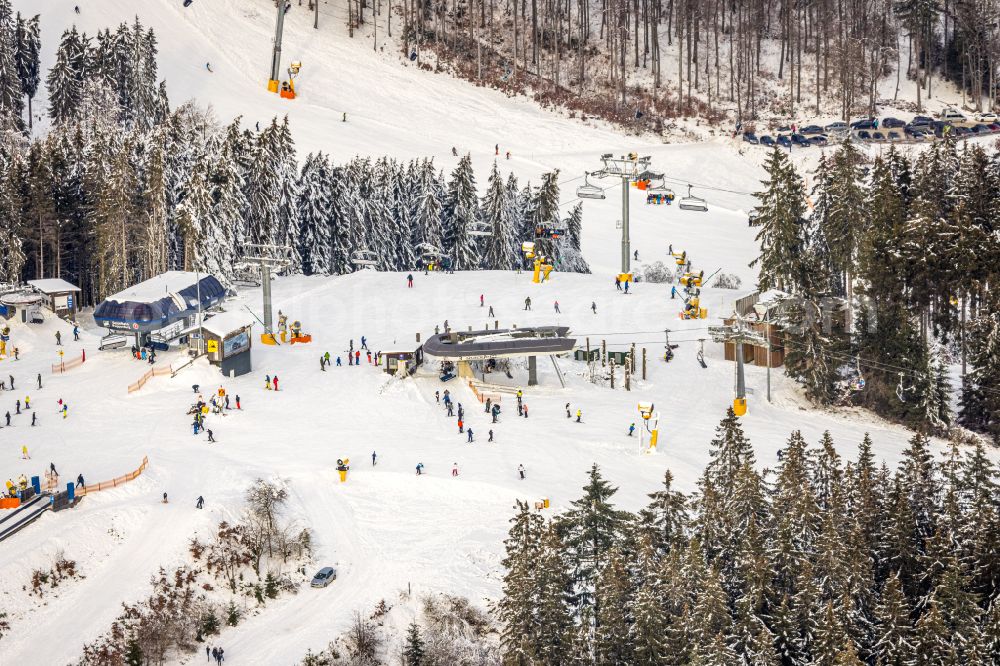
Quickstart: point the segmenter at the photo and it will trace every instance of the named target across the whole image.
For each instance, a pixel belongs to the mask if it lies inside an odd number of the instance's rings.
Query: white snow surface
[[[68,291],[81,291],[78,287],[62,279],[56,278],[45,278],[47,279],[29,280],[28,284],[43,293],[49,294],[54,293]]]
[[[150,467],[133,483],[87,497],[77,509],[45,516],[0,547],[0,599],[13,627],[0,641],[0,663],[66,664],[106,629],[125,603],[145,597],[156,568],[186,562],[188,540],[239,514],[246,488],[255,478],[281,478],[289,485],[289,515],[315,532],[316,566],[337,566],[340,578],[329,587],[279,599],[215,640],[234,664],[290,664],[340,634],[357,608],[367,612],[381,597],[393,602],[401,589],[457,593],[482,603],[500,593],[502,545],[515,499],[551,498],[556,513],[578,496],[592,462],[620,489],[615,498],[624,509],[639,509],[670,468],[682,489],[692,491],[708,457],[708,443],[732,398],[733,366],[723,360],[721,346],[705,340],[707,370],[694,360],[698,344],[744,292],[704,289],[702,303],[712,317],[706,321],[681,321],[668,285],[636,283],[628,296],[615,292],[613,277],[620,267],[619,192],[612,189],[607,200],[585,203],[583,249],[594,275],[554,274],[548,284],[532,284],[530,273],[415,274],[415,287],[408,290],[404,274],[366,271],[343,277],[285,277],[273,282],[275,308],[302,322],[313,343],[267,347],[254,335],[254,373],[232,380],[202,360],[173,377],[154,377],[135,395],[125,389],[149,368],[122,351],[98,352],[99,329],[85,330],[76,343],[63,322],[11,326],[21,360],[0,363],[19,383],[0,408],[30,394],[40,424],[32,429],[29,415],[16,416],[0,450],[0,477],[39,474],[54,461],[66,481],[83,472],[89,484],[130,472],[148,455]],[[82,0],[80,16],[62,0],[14,0],[16,11],[42,14],[44,68],[51,66],[60,33],[74,21],[89,34],[138,16],[158,34],[160,68],[174,105],[191,98],[212,106],[222,122],[241,114],[247,127],[287,112],[300,153],[324,149],[338,162],[359,155],[431,156],[448,171],[456,162],[450,147],[471,152],[482,187],[499,142],[502,167],[526,179],[558,167],[566,201],[602,152],[649,154],[668,176],[732,191],[698,191],[711,205],[708,213],[679,211],[675,206],[645,206],[639,193],[632,196],[632,242],[642,262],[667,261],[667,244],[688,252],[695,270],[734,272],[750,287],[757,276],[746,266],[758,251],[745,216],[759,183],[763,150],[739,154],[740,145],[726,138],[689,146],[625,137],[600,124],[585,124],[499,93],[401,64],[391,47],[373,53],[371,41],[351,41],[330,15],[316,32],[307,13],[294,4],[286,22],[284,58],[304,60],[298,99],[289,102],[266,92],[273,8],[267,0],[197,0],[186,10],[179,0]],[[506,395],[501,423],[492,426],[470,390],[457,379],[442,385],[433,366],[402,382],[367,364],[319,369],[321,353],[342,357],[364,334],[372,351],[405,348],[446,320],[459,330],[489,326],[478,296],[494,307],[500,326],[566,324],[581,344],[647,348],[648,379],[635,378],[632,392],[587,383],[583,363],[561,360],[568,387],[561,390],[550,363],[539,358],[540,387],[523,387],[531,418],[520,418]],[[747,369],[750,411],[741,421],[766,468],[794,428],[814,442],[829,429],[843,455],[852,457],[865,432],[871,432],[876,454],[893,466],[911,433],[859,411],[816,412],[779,370],[772,373],[773,403],[765,402],[766,370]],[[218,444],[192,435],[188,415],[194,383],[207,393],[220,384],[242,399],[243,411],[208,418]],[[77,562],[84,579],[67,583],[43,602],[27,594],[32,568],[47,568],[58,550]],[[626,434],[639,402],[653,402],[660,413],[660,450],[649,456]],[[469,445],[433,397],[447,387],[463,405],[476,442]],[[88,362],[61,375],[50,375],[55,328],[62,328],[67,359],[86,349]],[[260,313],[259,288],[225,305],[232,312],[247,305]],[[680,346],[671,364],[661,362],[665,328]],[[333,465],[344,456],[353,461],[348,483],[340,484]],[[280,376],[280,392],[264,391],[263,375]],[[584,413],[580,425],[565,417],[565,402]],[[70,406],[65,421],[55,413],[59,398]],[[20,460],[20,445],[27,444],[32,460]],[[199,494],[207,500],[203,512],[193,508]],[[426,464],[426,476],[414,476],[417,462]],[[43,373],[44,389],[34,389],[37,372]],[[166,352],[159,363],[175,361],[177,352]],[[517,465],[527,468],[527,480],[518,480]],[[534,311],[522,310],[530,294]]]
[[[107,301],[120,302],[129,302],[152,303],[177,293],[184,289],[193,285],[200,279],[204,279],[209,274],[198,274],[194,272],[178,271],[169,271],[127,288],[106,298]]]

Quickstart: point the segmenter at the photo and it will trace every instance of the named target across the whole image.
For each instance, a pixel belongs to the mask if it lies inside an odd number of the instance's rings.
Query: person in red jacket
[[[279,381],[277,376],[276,374],[273,378],[273,386],[275,391],[278,391],[278,381]]]

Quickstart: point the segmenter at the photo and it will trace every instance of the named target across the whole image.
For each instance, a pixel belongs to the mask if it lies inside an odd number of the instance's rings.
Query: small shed
[[[43,304],[50,310],[58,316],[74,319],[78,309],[80,288],[60,278],[48,278],[44,279],[30,280],[26,283],[43,296]]]
[[[423,347],[419,345],[416,349],[405,351],[382,351],[382,357],[384,364],[384,372],[388,374],[392,374],[400,376],[406,376],[412,374],[423,362]]]
[[[254,319],[249,312],[239,311],[231,311],[217,314],[204,320],[201,327],[204,338],[205,348],[209,362],[219,366],[223,375],[232,377],[248,373],[252,370],[251,355],[251,327]]]

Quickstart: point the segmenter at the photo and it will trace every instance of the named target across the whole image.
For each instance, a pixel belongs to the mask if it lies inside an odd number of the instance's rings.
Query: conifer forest
[[[39,84],[38,18],[11,17],[8,0],[0,0],[0,123],[5,130],[0,145],[0,226],[4,240],[0,280],[15,284],[24,278],[61,277],[81,286],[84,303],[95,304],[108,295],[167,270],[203,270],[231,283],[241,278],[240,261],[248,244],[291,246],[295,257],[288,271],[309,274],[340,274],[357,270],[356,253],[377,257],[378,270],[416,270],[443,260],[452,270],[511,269],[522,264],[521,243],[543,235],[543,249],[563,271],[589,271],[580,253],[581,206],[560,211],[558,172],[545,174],[537,187],[502,175],[496,165],[487,176],[485,196],[480,197],[475,174],[467,157],[448,175],[427,158],[401,163],[391,158],[358,157],[339,165],[322,153],[298,156],[288,118],[253,129],[242,127],[238,117],[224,126],[207,110],[190,103],[171,110],[163,81],[157,81],[156,36],[138,22],[88,36],[70,28],[61,36],[55,65],[46,75],[53,127],[44,137],[27,140],[23,113]]]
[[[753,448],[731,410],[718,426],[710,451],[712,458],[691,495],[678,491],[668,470],[660,489],[650,489],[648,506],[633,514],[615,507],[615,488],[594,464],[581,494],[565,512],[547,520],[524,503],[517,506],[507,539],[503,596],[495,608],[503,624],[501,643],[505,664],[660,664],[682,666],[845,666],[984,665],[1000,663],[1000,630],[997,469],[981,445],[936,458],[923,435],[914,435],[895,471],[875,461],[867,435],[852,460],[840,457],[828,432],[819,442],[808,443],[798,431],[790,434],[776,468],[759,471]]]

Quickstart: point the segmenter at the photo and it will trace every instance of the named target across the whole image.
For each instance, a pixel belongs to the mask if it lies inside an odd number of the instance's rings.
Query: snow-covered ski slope
[[[160,566],[183,562],[189,538],[237,512],[245,489],[256,477],[287,479],[294,516],[314,530],[318,564],[338,565],[340,579],[326,591],[305,589],[225,632],[219,641],[238,663],[281,664],[326,641],[346,625],[352,613],[406,588],[457,592],[476,600],[497,594],[503,538],[514,500],[550,497],[556,511],[577,497],[589,464],[596,461],[620,491],[621,505],[636,510],[671,468],[683,488],[691,491],[708,457],[707,444],[731,397],[732,365],[722,360],[720,347],[707,343],[707,370],[695,362],[696,343],[683,341],[670,365],[656,359],[663,346],[657,329],[670,325],[678,342],[705,336],[704,323],[677,321],[678,301],[670,301],[663,286],[641,285],[632,295],[618,295],[604,277],[555,274],[551,284],[533,285],[528,273],[418,274],[412,290],[400,274],[363,273],[336,278],[288,278],[275,283],[275,303],[314,336],[312,345],[253,347],[255,373],[230,381],[201,362],[173,378],[157,376],[135,395],[125,388],[149,367],[121,352],[95,352],[96,337],[86,331],[80,343],[67,342],[69,356],[83,346],[90,351],[86,365],[54,378],[42,368],[55,357],[53,321],[37,328],[15,323],[12,336],[22,351],[21,360],[0,362],[18,381],[18,391],[2,395],[4,404],[30,394],[41,424],[31,429],[27,415],[16,416],[0,451],[0,467],[6,474],[39,473],[53,460],[66,481],[82,471],[89,483],[126,473],[148,455],[150,468],[131,485],[87,497],[78,509],[46,516],[0,546],[0,591],[14,628],[0,643],[3,662],[66,663],[119,613],[119,602],[142,597],[149,575]],[[402,383],[367,365],[320,370],[319,356],[326,351],[343,357],[349,341],[366,336],[372,350],[405,349],[420,331],[424,337],[444,318],[460,329],[487,323],[480,292],[503,324],[568,323],[577,334],[622,350],[633,340],[649,350],[649,378],[628,392],[592,386],[583,378],[584,364],[562,361],[569,387],[561,390],[546,358],[539,363],[541,386],[524,390],[530,418],[518,418],[512,397],[504,397],[502,421],[494,426],[459,379],[442,385],[433,371]],[[846,456],[870,430],[879,455],[894,464],[907,432],[845,416],[801,410],[787,381],[774,372],[775,404],[764,403],[765,371],[752,367],[747,382],[756,392],[744,424],[764,466],[774,465],[777,449],[795,427],[814,442],[828,428]],[[207,393],[222,384],[242,401],[243,410],[208,419],[218,444],[191,435],[189,409],[194,383]],[[44,605],[21,590],[35,567],[48,566],[59,549],[76,561],[87,579],[66,584]],[[625,436],[640,400],[652,401],[661,415],[661,446],[655,456],[641,453],[638,439]],[[448,388],[464,407],[476,441],[469,445],[435,400],[433,392]],[[342,456],[353,461],[348,483],[338,484],[334,464]],[[279,393],[263,390],[264,374],[279,375]],[[229,304],[259,306],[258,289]],[[565,417],[564,403],[583,411],[583,424]],[[69,403],[68,420],[55,414],[60,397]],[[20,443],[28,444],[33,460],[19,460]],[[37,392],[31,380],[42,370],[45,386]],[[710,308],[719,307],[719,291],[705,298]],[[204,512],[193,508],[199,494],[207,499]],[[424,477],[413,474],[417,461],[427,465]],[[527,467],[527,480],[517,479],[517,464]],[[533,312],[522,310],[526,295],[533,297]],[[165,490],[172,500],[165,506],[158,501]],[[485,443],[491,427],[497,441]],[[456,461],[461,475],[449,476]],[[555,299],[564,314],[554,315]]]
[[[480,186],[484,186],[499,143],[500,166],[536,183],[540,173],[559,168],[564,203],[573,200],[584,171],[599,169],[601,153],[653,155],[653,168],[673,177],[743,192],[756,190],[761,172],[756,162],[739,158],[728,142],[667,146],[656,140],[625,137],[602,123],[586,123],[540,109],[526,98],[512,99],[498,92],[402,63],[390,43],[383,52],[373,52],[371,38],[348,39],[342,21],[335,24],[335,3],[323,3],[319,30],[312,29],[312,15],[295,2],[286,17],[282,72],[291,60],[303,61],[296,100],[286,100],[266,91],[274,23],[273,3],[263,0],[197,0],[186,9],[179,0],[80,0],[81,15],[73,14],[73,4],[57,0],[16,0],[15,10],[42,15],[44,71],[51,66],[61,32],[72,24],[91,35],[104,28],[139,18],[158,35],[160,77],[166,80],[172,105],[191,100],[211,106],[222,123],[240,115],[248,128],[288,113],[300,156],[320,149],[342,163],[355,156],[391,155],[401,159],[431,157],[448,172],[457,162],[450,149],[471,154]],[[728,216],[720,208],[749,210],[753,198],[720,192],[701,192],[716,209],[708,216],[640,204],[641,192],[632,192],[633,237],[638,249],[659,247],[668,240],[691,250],[732,246],[732,255],[744,269],[752,238],[742,216]],[[595,270],[616,271],[619,257],[615,221],[621,218],[619,187],[612,178],[601,185],[614,188],[607,200],[585,204],[585,253]],[[47,103],[41,90],[36,108]]]
[[[625,508],[637,509],[670,468],[682,488],[691,491],[708,457],[707,445],[732,396],[732,365],[722,361],[720,347],[706,342],[708,370],[696,363],[697,338],[707,338],[706,322],[680,322],[668,287],[641,284],[625,297],[611,283],[620,257],[617,190],[606,200],[585,203],[584,250],[594,275],[554,275],[551,284],[533,285],[528,274],[488,273],[418,276],[412,291],[401,274],[364,273],[334,278],[287,278],[275,282],[275,306],[302,322],[313,344],[253,349],[255,373],[223,384],[243,401],[244,411],[208,419],[219,444],[192,436],[188,411],[194,383],[210,391],[222,381],[218,371],[199,362],[173,379],[159,376],[130,397],[125,388],[148,368],[121,351],[98,353],[96,332],[85,331],[81,343],[66,343],[69,357],[86,347],[88,363],[62,376],[50,376],[56,326],[71,340],[68,327],[52,321],[31,328],[15,322],[11,340],[21,348],[20,361],[0,360],[0,375],[15,374],[19,390],[0,395],[0,414],[29,393],[41,420],[32,430],[27,416],[16,416],[0,447],[0,475],[39,474],[52,460],[67,481],[82,472],[89,483],[129,472],[148,454],[151,466],[140,478],[124,487],[88,497],[75,511],[49,515],[0,546],[0,595],[13,630],[0,641],[0,663],[67,664],[117,616],[121,602],[142,598],[157,567],[184,562],[189,538],[240,511],[244,489],[257,477],[287,479],[294,517],[315,531],[317,565],[336,564],[341,574],[335,585],[275,601],[220,637],[230,661],[242,664],[286,664],[325,644],[345,627],[353,613],[412,584],[415,591],[447,591],[480,600],[498,593],[502,542],[514,500],[551,497],[556,511],[577,497],[589,464],[596,461],[621,491],[617,497]],[[327,14],[318,32],[295,2],[286,22],[284,60],[303,60],[299,99],[287,101],[265,92],[274,9],[268,0],[197,0],[186,10],[179,1],[80,0],[81,15],[65,0],[15,0],[15,10],[43,15],[43,68],[49,69],[61,31],[74,22],[89,34],[139,16],[158,36],[160,71],[175,105],[191,98],[213,107],[221,122],[241,114],[247,127],[287,112],[300,151],[323,150],[342,162],[356,155],[431,156],[447,171],[456,163],[450,148],[471,153],[482,186],[499,143],[502,168],[534,180],[544,171],[560,168],[568,202],[584,170],[598,169],[601,152],[652,154],[654,167],[673,177],[744,193],[758,187],[760,155],[740,156],[728,140],[691,145],[661,145],[541,110],[528,102],[400,64],[391,49],[373,53],[371,39],[351,41]],[[445,320],[459,329],[487,323],[480,293],[504,325],[566,323],[578,338],[620,349],[633,342],[648,349],[649,379],[628,392],[595,387],[582,378],[583,365],[564,361],[569,388],[561,390],[546,359],[540,360],[542,386],[526,390],[530,419],[519,419],[508,397],[493,445],[485,442],[490,425],[469,391],[456,380],[442,385],[434,372],[400,384],[370,366],[319,369],[319,354],[343,355],[349,340],[367,336],[372,350],[404,348]],[[721,268],[753,283],[748,263],[757,251],[744,214],[753,200],[744,194],[704,190],[712,209],[706,214],[643,205],[639,192],[632,195],[632,239],[642,261],[666,260],[667,243],[688,251],[696,270]],[[893,465],[909,433],[858,414],[831,414],[807,409],[790,383],[774,371],[774,404],[764,402],[765,371],[751,367],[747,383],[755,390],[744,425],[766,467],[791,430],[799,427],[813,442],[828,428],[846,457],[869,430],[878,454]],[[68,583],[44,603],[22,591],[35,567],[47,567],[59,549],[77,562],[86,579]],[[661,415],[661,447],[656,455],[641,454],[637,439],[624,436],[640,401],[653,401]],[[432,395],[447,388],[464,404],[477,441],[469,445]],[[708,289],[703,300],[713,317],[729,311],[737,293]],[[682,344],[670,365],[661,362],[663,328]],[[345,455],[354,463],[348,484],[338,484],[333,464]],[[259,289],[228,305],[260,307]],[[583,410],[582,425],[565,418],[564,403]],[[280,392],[264,392],[263,376],[279,375]],[[68,420],[55,414],[60,397],[69,403]],[[20,461],[20,444],[28,445],[33,460]],[[43,372],[45,388],[34,390],[35,373]],[[414,477],[415,463],[424,462],[427,476]],[[198,495],[207,499],[204,512],[193,509]],[[527,467],[527,481],[517,479],[517,464]],[[521,309],[530,294],[535,310]]]

